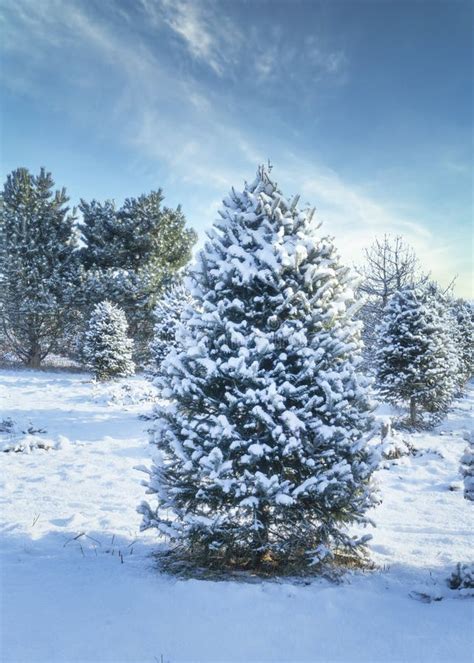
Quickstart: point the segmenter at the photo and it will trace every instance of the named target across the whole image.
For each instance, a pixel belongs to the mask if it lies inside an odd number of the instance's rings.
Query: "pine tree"
[[[153,374],[158,374],[161,369],[161,365],[164,359],[171,350],[179,351],[181,345],[177,336],[177,330],[184,308],[192,303],[191,295],[181,279],[166,289],[164,293],[157,303],[154,313],[156,321],[154,329],[154,336],[150,347],[150,351],[152,362],[150,369]]]
[[[455,393],[455,377],[457,369],[457,353],[453,343],[448,309],[445,299],[436,286],[429,284],[423,287],[408,287],[401,290],[392,297],[385,310],[383,321],[377,330],[378,348],[375,357],[378,385],[381,396],[394,405],[410,405],[410,425],[415,426],[422,423],[420,416],[427,412],[436,420],[447,411]]]
[[[158,497],[158,508],[142,503],[143,528],[155,527],[176,542],[176,554],[190,555],[208,565],[293,567],[321,561],[326,555],[361,555],[363,540],[350,536],[347,527],[352,523],[366,524],[365,512],[375,501],[369,484],[374,458],[363,437],[372,424],[366,380],[356,374],[361,348],[359,323],[352,321],[353,281],[349,270],[342,266],[330,238],[320,238],[310,212],[297,209],[297,197],[290,203],[282,195],[264,167],[259,169],[256,180],[238,194],[234,189],[224,201],[219,217],[192,273],[194,306],[185,310],[179,333],[183,350],[164,359],[159,384],[162,396],[170,401],[157,407],[151,441],[157,450],[147,489]]]
[[[474,501],[474,435],[471,430],[467,436],[468,445],[465,449],[462,457],[461,458],[461,472],[464,482],[464,497],[469,500]]]
[[[134,373],[134,364],[132,360],[133,341],[127,337],[128,326],[125,315],[121,309],[109,302],[105,301],[95,306],[83,340],[82,355],[86,364],[93,372],[96,380],[107,380],[114,377],[125,377]]]
[[[60,337],[67,332],[78,276],[74,214],[69,214],[65,189],[53,192],[54,182],[50,174],[42,168],[38,176],[33,176],[26,168],[19,168],[8,175],[0,200],[0,313],[3,330],[11,350],[28,366],[37,367],[48,354],[57,350]]]
[[[453,302],[451,306],[452,324],[452,336],[458,352],[458,361],[457,384],[458,389],[461,393],[467,382],[472,376],[474,372],[473,340],[474,336],[474,311],[472,305],[462,299],[458,299]]]
[[[196,239],[195,233],[186,227],[186,220],[179,206],[176,210],[162,206],[163,194],[160,190],[139,197],[126,199],[122,207],[117,209],[113,200],[102,203],[81,201],[80,208],[83,216],[82,239],[85,245],[81,252],[81,258],[84,271],[84,309],[104,299],[108,299],[123,308],[130,324],[130,334],[135,340],[135,352],[138,360],[142,361],[147,354],[149,344],[153,336],[153,311],[164,284],[172,275],[189,261],[191,248]]]

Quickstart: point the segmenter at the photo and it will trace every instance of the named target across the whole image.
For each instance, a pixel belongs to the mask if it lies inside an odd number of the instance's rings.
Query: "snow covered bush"
[[[457,353],[453,343],[448,309],[436,287],[430,285],[422,288],[407,287],[395,294],[389,302],[384,312],[384,317],[377,331],[378,343],[375,359],[378,385],[381,396],[394,405],[407,404],[410,409],[410,425],[415,426],[423,423],[422,418],[423,413],[428,413],[432,419],[437,419],[446,412],[453,398],[456,389],[455,378],[458,362]]]
[[[165,402],[155,408],[151,442],[155,449],[154,464],[149,472],[148,493],[157,495],[157,507],[142,503],[143,529],[154,527],[175,543],[174,554],[208,566],[265,569],[299,569],[332,557],[353,561],[363,556],[365,537],[350,536],[348,525],[367,523],[366,512],[375,500],[370,481],[376,457],[366,441],[372,421],[366,380],[357,373],[361,350],[360,325],[353,320],[353,275],[342,265],[330,238],[320,236],[310,211],[297,209],[297,198],[289,202],[261,166],[254,182],[246,185],[242,193],[231,191],[192,273],[194,306],[186,309],[180,329],[181,351],[165,357],[157,383]]]
[[[100,303],[95,306],[83,339],[82,355],[86,364],[93,372],[96,379],[105,380],[115,377],[125,377],[134,373],[134,364],[132,360],[133,341],[127,337],[128,327],[124,312],[120,308],[106,301]]]
[[[58,449],[61,442],[39,436],[45,435],[47,431],[44,428],[34,425],[30,422],[26,425],[21,426],[9,417],[0,420],[0,451],[6,453],[12,452],[15,453],[29,453],[35,450],[45,450]]]
[[[456,569],[451,576],[448,582],[451,589],[460,590],[463,595],[470,596],[474,596],[474,564],[464,564],[458,563]]]
[[[153,374],[159,373],[163,360],[171,349],[179,350],[180,344],[176,335],[178,325],[180,321],[182,313],[185,307],[192,302],[192,297],[182,281],[178,281],[165,290],[163,296],[159,299],[155,308],[154,314],[156,321],[154,329],[154,337],[150,346],[150,353],[152,361],[150,369]]]
[[[405,456],[411,455],[415,453],[415,449],[399,432],[394,430],[391,419],[386,417],[381,423],[381,436],[379,449],[382,459],[387,460],[395,460]]]

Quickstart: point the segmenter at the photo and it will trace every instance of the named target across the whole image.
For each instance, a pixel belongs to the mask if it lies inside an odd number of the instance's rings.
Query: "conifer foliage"
[[[234,189],[225,200],[218,219],[192,273],[194,306],[185,310],[180,332],[182,350],[165,358],[158,384],[167,403],[157,406],[151,440],[156,452],[148,483],[148,492],[157,496],[157,507],[142,503],[143,528],[155,527],[176,543],[175,554],[188,554],[207,565],[234,565],[246,568],[276,567],[316,563],[330,554],[356,556],[362,552],[364,538],[351,537],[346,527],[352,523],[366,524],[366,510],[375,503],[370,481],[375,460],[364,438],[372,423],[366,381],[356,373],[361,351],[359,324],[352,319],[353,283],[349,270],[342,266],[331,240],[320,236],[310,212],[298,210],[297,199],[287,201],[270,178],[269,170],[261,167],[254,182],[238,194]]]
[[[461,472],[464,482],[464,497],[469,500],[474,501],[474,434],[471,430],[468,440],[468,445],[465,449],[462,457],[461,458]]]
[[[464,300],[458,299],[452,303],[451,309],[453,332],[452,336],[458,352],[458,360],[457,383],[458,390],[462,391],[466,383],[472,376],[474,372],[474,357],[473,350],[474,328],[474,312],[472,306]]]
[[[81,201],[80,209],[83,216],[81,230],[84,246],[81,250],[81,260],[84,272],[84,309],[89,310],[91,305],[106,299],[120,306],[125,312],[130,325],[130,333],[135,341],[135,354],[140,361],[146,355],[153,333],[153,308],[165,282],[190,259],[190,250],[196,238],[195,232],[186,227],[186,220],[180,208],[172,209],[163,206],[163,193],[159,190],[133,198],[128,198],[119,209],[113,201],[97,202]]]
[[[410,424],[414,426],[423,424],[423,414],[428,414],[430,420],[435,420],[447,412],[456,390],[456,377],[458,366],[458,353],[453,341],[452,321],[446,300],[435,285],[429,284],[422,287],[409,286],[396,293],[389,302],[384,313],[384,318],[377,331],[378,339],[378,348],[376,354],[376,363],[378,384],[381,396],[391,403],[397,405],[410,405]]]
[[[121,309],[109,302],[105,301],[95,306],[86,331],[84,335],[82,354],[86,365],[93,371],[94,377],[98,380],[106,380],[116,377],[125,377],[134,373],[134,364],[132,360],[133,341],[127,337],[128,326],[125,315]]]
[[[177,330],[184,308],[192,302],[192,297],[182,281],[181,280],[174,283],[164,291],[164,293],[157,303],[154,313],[156,321],[154,329],[154,337],[150,347],[150,352],[152,360],[151,369],[152,373],[159,373],[161,369],[161,365],[164,359],[171,350],[178,350],[180,347],[180,343],[177,337]]]
[[[0,321],[4,338],[10,348],[24,363],[33,368],[38,367],[43,359],[51,352],[57,351],[60,337],[66,333],[70,320],[78,274],[74,225],[74,215],[69,213],[68,200],[65,189],[53,191],[54,183],[51,174],[42,169],[37,177],[24,168],[19,168],[8,175],[0,200]]]

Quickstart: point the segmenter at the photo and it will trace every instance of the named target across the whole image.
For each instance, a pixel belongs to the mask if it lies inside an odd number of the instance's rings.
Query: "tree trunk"
[[[42,360],[41,354],[41,350],[38,343],[33,343],[26,362],[26,366],[30,368],[39,368]]]
[[[259,530],[254,540],[254,567],[257,568],[261,566],[263,559],[267,553],[267,547],[269,535],[268,528],[269,525],[268,520],[268,513],[267,508],[265,505],[257,509],[256,513],[256,517],[262,526]],[[260,548],[257,552],[256,548]]]
[[[412,426],[416,426],[416,403],[415,398],[413,395],[410,399],[410,422]]]

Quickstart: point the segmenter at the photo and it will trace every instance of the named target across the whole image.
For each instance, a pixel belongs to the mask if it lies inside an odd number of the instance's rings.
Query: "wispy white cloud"
[[[190,77],[177,77],[151,47],[132,30],[127,18],[122,17],[126,28],[121,32],[88,11],[88,5],[71,4],[57,0],[15,0],[15,4],[4,2],[4,25],[8,22],[8,37],[2,48],[21,53],[25,62],[27,53],[35,53],[35,67],[50,68],[51,56],[67,52],[70,58],[79,58],[81,54],[93,52],[99,62],[104,62],[120,81],[120,94],[112,99],[108,107],[100,110],[112,116],[116,127],[113,139],[128,147],[138,163],[157,164],[168,173],[166,182],[159,183],[180,190],[189,219],[201,230],[212,223],[218,200],[233,186],[240,187],[245,178],[252,178],[257,164],[271,158],[275,165],[275,175],[288,195],[299,193],[311,204],[316,204],[319,217],[323,222],[323,232],[334,235],[345,258],[350,262],[359,260],[363,249],[374,237],[386,233],[403,234],[418,252],[426,268],[432,270],[435,277],[446,283],[460,269],[455,260],[454,240],[430,232],[428,222],[393,207],[390,200],[379,200],[307,155],[295,152],[284,143],[276,140],[271,131],[259,133],[246,122],[237,122],[202,83]],[[187,2],[179,2],[177,9],[162,1],[158,8],[169,13],[156,16],[178,34],[179,30],[186,31],[190,50],[192,39],[199,41],[196,30],[205,29],[209,36],[192,56],[204,60],[219,75],[231,60],[232,46],[225,56],[216,53],[220,37],[211,28],[212,22],[198,13],[199,2],[193,3],[194,13],[183,15]],[[35,73],[24,69],[25,86],[31,94],[42,95]],[[269,75],[277,65],[277,55],[269,54],[268,61],[263,60],[261,75]],[[342,68],[336,53],[325,61],[328,70]],[[147,11],[157,11],[157,4],[151,0],[141,0]],[[94,70],[87,72],[89,85],[101,86],[101,79],[94,80]],[[186,19],[194,22],[194,27],[183,27]]]
[[[206,64],[217,74],[221,76],[230,65],[236,60],[238,51],[242,44],[242,37],[240,29],[213,3],[203,0],[141,0],[142,6],[149,20],[158,28],[165,25],[182,41],[191,57]]]
[[[348,58],[344,51],[340,49],[330,49],[322,47],[321,38],[315,35],[308,35],[304,41],[304,57],[314,66],[329,74],[336,74],[340,73],[348,63]]]
[[[304,38],[296,49],[291,47],[282,26],[271,24],[265,27],[265,35],[256,29],[254,25],[249,25],[245,33],[237,23],[226,12],[224,4],[210,0],[139,0],[148,20],[159,30],[165,26],[181,41],[190,56],[198,62],[205,64],[218,76],[233,77],[240,66],[239,75],[255,76],[258,82],[273,80],[284,74],[291,77],[293,72],[298,71],[301,76],[307,68],[312,79],[328,76],[335,77],[342,73],[348,62],[346,54],[342,50],[328,47],[321,38],[313,34]]]
[[[425,219],[402,213],[392,205],[389,200],[376,200],[361,188],[341,178],[336,172],[301,155],[285,153],[281,161],[282,165],[281,172],[282,183],[292,193],[302,193],[302,201],[307,201],[309,205],[316,205],[316,216],[322,223],[322,232],[334,236],[338,247],[345,259],[352,263],[358,263],[362,260],[364,248],[371,244],[375,238],[385,234],[402,235],[415,250],[425,270],[432,272],[433,276],[442,283],[448,283],[459,270],[459,263],[456,257],[456,243],[454,238],[450,241],[431,231]],[[277,160],[276,177],[280,170]]]

